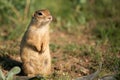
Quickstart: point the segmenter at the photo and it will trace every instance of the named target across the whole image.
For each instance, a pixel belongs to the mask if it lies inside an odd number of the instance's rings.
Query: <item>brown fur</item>
[[[51,16],[49,11],[45,9],[46,10],[41,10],[35,11],[35,12],[29,25],[25,33],[21,42],[20,49],[21,61],[22,59],[24,73],[29,76],[33,76],[31,77],[38,75],[42,75],[44,76],[50,74],[51,70],[51,58],[49,50],[49,23],[51,22],[52,18],[52,16]]]

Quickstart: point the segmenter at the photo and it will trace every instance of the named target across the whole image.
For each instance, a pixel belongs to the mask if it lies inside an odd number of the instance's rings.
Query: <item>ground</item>
[[[95,47],[97,47],[97,51],[102,51],[106,48],[102,48],[105,47],[103,46],[100,48],[100,44],[99,46],[95,46],[97,45],[97,40],[94,39],[91,33],[91,29],[92,31],[93,27],[89,26],[89,29],[87,26],[79,25],[80,29],[78,30],[73,34],[64,32],[65,31],[60,31],[58,27],[58,29],[56,28],[52,30],[51,29],[50,36],[50,48],[52,59],[52,72],[51,76],[55,78],[56,77],[64,76],[68,76],[72,78],[75,78],[90,74],[96,71],[99,67],[99,63],[102,62],[102,59],[100,59],[100,54],[96,52]],[[3,41],[0,43],[1,53],[0,63],[4,73],[7,73],[11,68],[15,66],[20,66],[21,68],[21,61],[19,53],[19,46],[21,39],[21,38],[18,39],[14,41],[12,40]],[[23,76],[23,72],[21,72],[19,76]],[[90,48],[93,48],[94,51],[93,52],[91,51],[92,49]],[[99,59],[94,58],[96,57],[99,57]],[[76,34],[77,31],[80,34]],[[96,56],[92,57],[94,56],[92,55],[98,55]],[[101,50],[99,50],[99,49],[103,49]],[[108,73],[111,74],[111,72]]]

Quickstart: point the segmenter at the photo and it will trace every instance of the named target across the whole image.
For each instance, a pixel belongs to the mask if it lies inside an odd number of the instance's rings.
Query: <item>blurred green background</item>
[[[34,11],[40,9],[49,9],[53,16],[57,22],[58,26],[62,26],[61,29],[68,29],[68,27],[75,25],[79,25],[79,23],[85,24],[84,23],[86,22],[85,17],[86,14],[84,14],[83,9],[85,7],[83,7],[86,2],[86,0],[85,1],[83,0],[78,0],[72,1],[74,0],[69,1],[69,0],[64,1],[62,0],[58,1],[54,0],[39,0],[41,1],[37,0],[24,0],[20,1],[16,0],[1,0],[0,3],[0,13],[1,11],[0,20],[1,24],[0,25],[2,26],[6,25],[5,26],[9,27],[9,29],[8,33],[11,34],[6,38],[10,39],[14,39],[20,35],[22,30],[23,33],[23,27],[25,30],[26,24],[28,24],[30,21],[30,19]],[[19,33],[18,31],[19,29]]]
[[[120,1],[118,0],[0,0],[0,40],[1,42],[8,41],[15,41],[19,39],[20,39],[29,23],[31,19],[31,17],[34,12],[35,11],[39,9],[49,9],[54,19],[51,26],[51,31],[58,31],[62,33],[64,32],[65,33],[73,36],[77,35],[77,36],[81,35],[82,32],[80,32],[81,26],[84,26],[84,31],[83,31],[88,37],[90,33],[92,37],[92,38],[96,43],[98,46],[102,46],[103,48],[101,52],[98,51],[98,55],[91,54],[92,53],[96,53],[95,49],[92,48],[87,46],[81,49],[80,47],[80,49],[83,53],[86,52],[87,52],[88,55],[89,53],[93,56],[91,57],[96,57],[95,59],[101,56],[99,53],[103,53],[102,58],[104,58],[104,63],[106,64],[103,69],[107,69],[109,73],[110,71],[112,74],[114,66],[115,67],[120,67]],[[79,49],[78,46],[74,45],[68,45],[70,46],[64,49],[64,50],[68,52],[72,52],[72,49]],[[50,45],[53,52],[58,48],[58,47],[55,43]],[[105,53],[104,51],[105,49]]]

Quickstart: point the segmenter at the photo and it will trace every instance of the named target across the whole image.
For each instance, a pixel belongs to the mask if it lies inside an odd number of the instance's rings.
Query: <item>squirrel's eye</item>
[[[42,15],[42,13],[40,12],[38,12],[38,15]]]

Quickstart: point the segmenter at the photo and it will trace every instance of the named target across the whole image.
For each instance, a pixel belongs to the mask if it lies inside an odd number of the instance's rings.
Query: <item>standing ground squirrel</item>
[[[38,75],[42,75],[44,76],[50,74],[51,70],[51,58],[49,50],[49,25],[52,20],[52,17],[49,11],[45,9],[43,10],[39,10],[35,11],[35,12],[29,25],[22,39],[20,47],[20,54],[23,65],[23,68],[24,72],[27,76],[31,76],[32,77]]]

